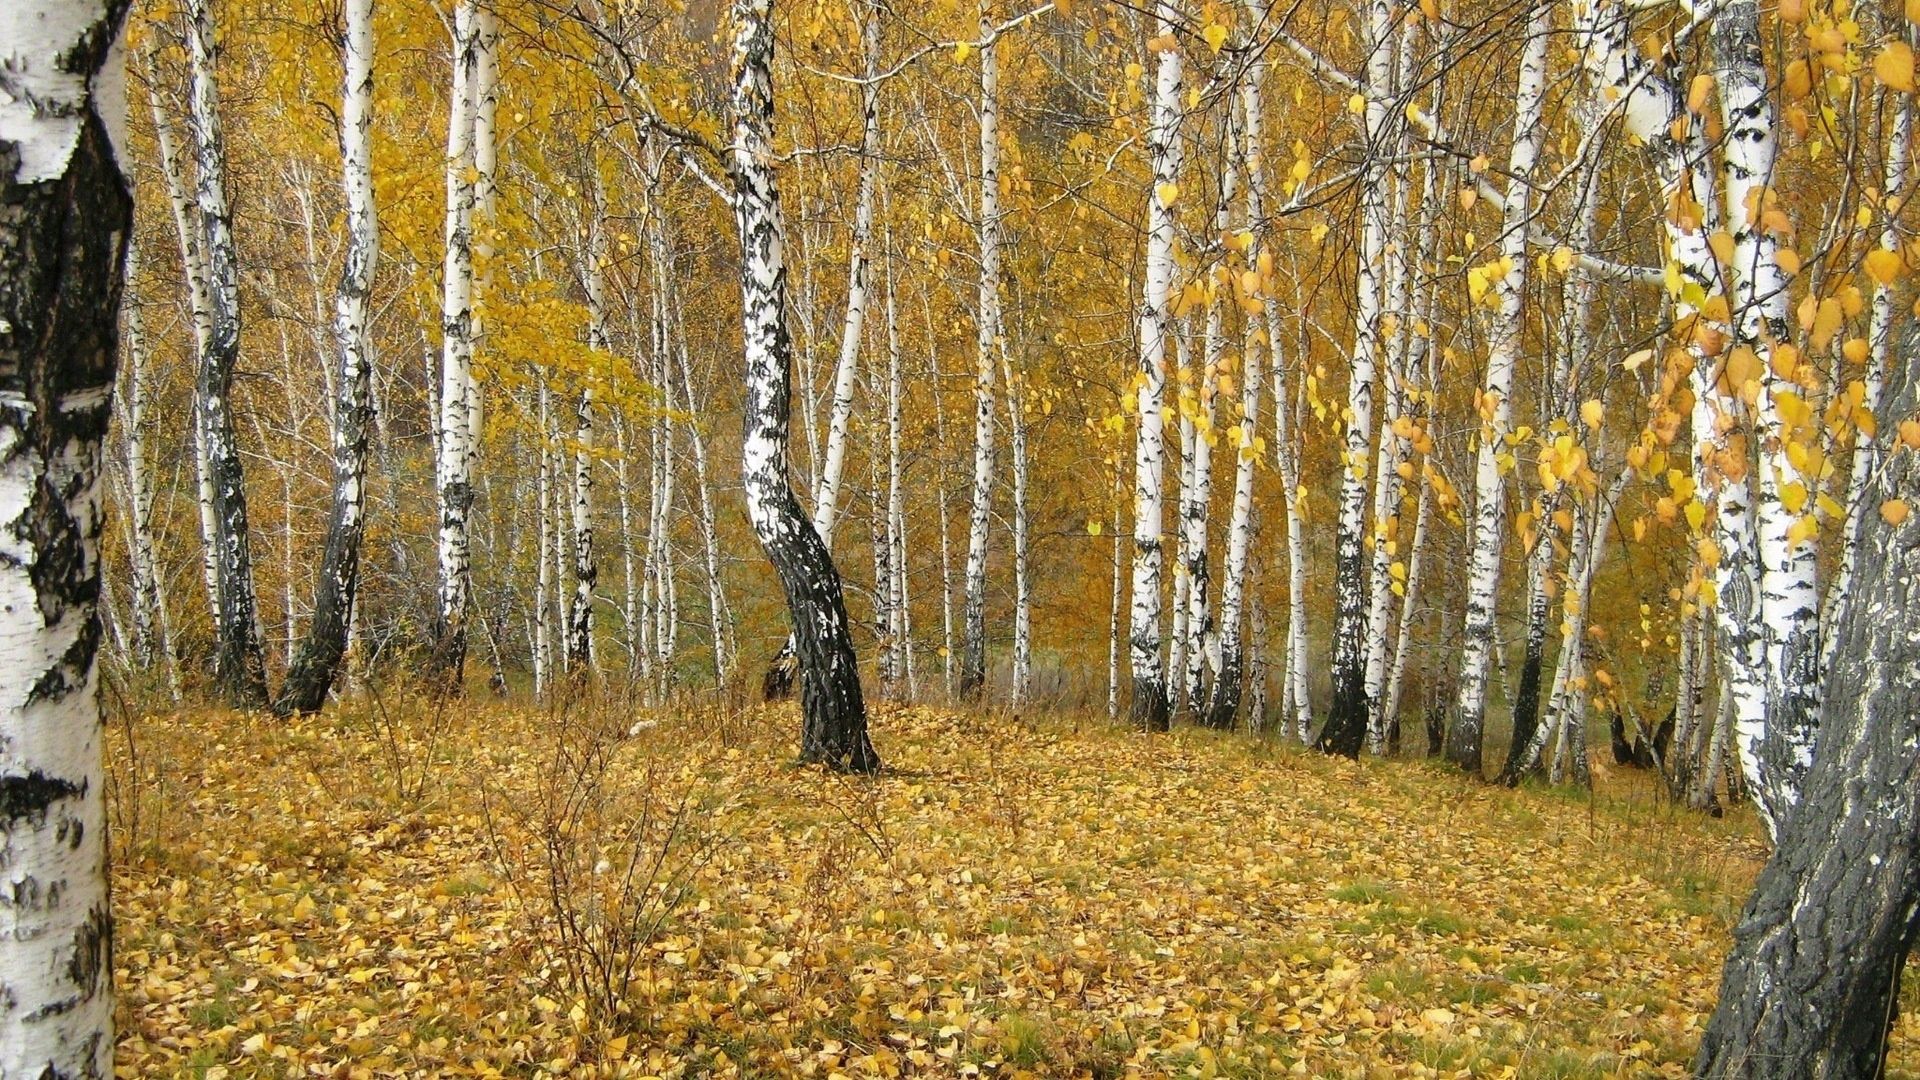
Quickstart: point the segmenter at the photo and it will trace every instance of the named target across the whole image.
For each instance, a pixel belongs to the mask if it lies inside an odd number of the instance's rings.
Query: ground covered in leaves
[[[1614,774],[1589,796],[1478,786],[1424,763],[1344,762],[1250,738],[1189,731],[1148,738],[1095,722],[883,710],[874,720],[887,775],[859,781],[792,766],[793,714],[695,708],[641,720],[614,708],[538,709],[471,702],[445,710],[372,700],[295,724],[207,711],[117,718],[112,725],[121,1076],[1038,1076],[1225,1075],[1579,1077],[1681,1075],[1711,1002],[1729,924],[1759,863],[1750,821],[1708,821],[1651,799],[1645,780]],[[1920,1062],[1920,1025],[1902,1020],[1895,1066]]]

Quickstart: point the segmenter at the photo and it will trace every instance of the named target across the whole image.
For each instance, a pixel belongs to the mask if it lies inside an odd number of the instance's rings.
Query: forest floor
[[[698,709],[642,723],[612,709],[541,710],[474,700],[440,711],[386,701],[287,724],[207,710],[111,719],[121,1076],[1036,1076],[1215,1075],[1603,1077],[1682,1074],[1714,995],[1729,928],[1762,857],[1751,819],[1708,820],[1655,799],[1647,777],[1615,770],[1586,793],[1479,786],[1425,762],[1342,762],[1267,741],[1188,730],[1147,738],[1092,719],[1032,721],[916,708],[878,711],[873,731],[888,772],[864,781],[793,766],[794,713]],[[1895,1042],[1895,1069],[1920,1067],[1920,1024],[1906,1007]]]

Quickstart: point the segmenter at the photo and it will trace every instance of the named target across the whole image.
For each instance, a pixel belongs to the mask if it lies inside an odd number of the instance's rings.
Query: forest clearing
[[[1920,1070],[1906,964],[1920,931],[1920,224],[1913,206],[1920,0],[289,0],[0,0],[0,1080],[149,1076],[1268,1075],[1873,1080]]]
[[[1765,852],[1750,813],[1714,821],[1657,798],[1645,772],[1621,770],[1580,795],[1474,786],[1432,765],[1331,760],[1295,746],[1189,729],[1151,740],[1096,718],[1040,720],[915,708],[878,710],[874,727],[891,765],[878,779],[844,778],[791,765],[786,710],[682,713],[630,738],[616,725],[615,779],[558,854],[584,881],[570,905],[636,905],[648,928],[615,1015],[562,975],[541,813],[514,820],[501,804],[542,805],[557,743],[625,717],[479,705],[441,719],[408,705],[391,732],[368,703],[280,729],[235,724],[218,712],[142,718],[137,786],[123,745],[114,754],[116,837],[133,849],[119,861],[122,1076],[957,1076],[1610,1077],[1684,1075],[1714,993],[1727,932]],[[639,817],[639,799],[698,812],[639,841],[644,861],[664,853],[661,890],[637,905],[590,868],[628,854],[612,822]],[[1906,1007],[1894,1039],[1892,1076],[1920,1065],[1920,1020]]]

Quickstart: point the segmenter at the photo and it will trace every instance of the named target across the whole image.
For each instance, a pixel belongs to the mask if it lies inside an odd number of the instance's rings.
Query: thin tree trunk
[[[1238,385],[1240,389],[1237,420],[1229,429],[1228,443],[1234,450],[1235,472],[1219,606],[1218,659],[1210,694],[1204,708],[1203,724],[1211,728],[1230,731],[1235,725],[1249,670],[1244,633],[1253,533],[1254,482],[1259,453],[1258,440],[1259,394],[1264,380],[1262,326],[1250,317],[1245,322]],[[1241,124],[1229,151],[1228,173],[1253,170],[1258,148],[1250,144],[1249,125]],[[1251,182],[1245,197],[1249,224],[1261,221],[1260,193]],[[1243,114],[1250,104],[1257,107],[1257,94],[1249,103],[1244,82],[1239,95]],[[1256,66],[1242,76],[1247,82],[1264,77],[1264,66]],[[1230,223],[1222,213],[1215,220],[1223,233]],[[1249,250],[1249,263],[1258,267],[1258,251]],[[1209,313],[1209,332],[1216,332],[1214,312]],[[1231,192],[1231,182],[1222,180],[1223,197]],[[1251,728],[1259,728],[1258,711]]]
[[[999,209],[998,62],[996,45],[991,39],[990,10],[984,3],[980,11],[981,51],[981,89],[979,115],[980,184],[978,237],[980,272],[976,316],[977,344],[974,413],[974,446],[961,641],[956,690],[962,700],[975,700],[983,693],[986,675],[986,577],[994,459],[993,382],[1002,331],[999,292],[1001,262]]]
[[[1497,306],[1488,337],[1489,358],[1484,384],[1477,399],[1480,414],[1471,551],[1456,712],[1445,743],[1448,760],[1475,776],[1481,775],[1483,726],[1497,618],[1499,580],[1506,528],[1505,478],[1512,461],[1506,442],[1510,429],[1515,370],[1524,330],[1524,303],[1527,275],[1527,232],[1533,210],[1531,175],[1539,154],[1552,7],[1541,4],[1530,14],[1515,92],[1515,122],[1508,171],[1512,179],[1506,194],[1499,266],[1484,271]]]
[[[1028,455],[1024,392],[1013,368],[1003,336],[1000,347],[1003,379],[1006,387],[1006,406],[1008,411],[1013,490],[1012,554],[1015,585],[1015,607],[1010,704],[1017,708],[1024,702],[1030,682],[1032,662],[1032,605],[1029,557],[1028,488]]]
[[[848,771],[873,772],[881,765],[867,735],[866,713],[839,575],[828,548],[801,508],[787,479],[791,351],[786,325],[788,301],[778,186],[772,168],[772,0],[734,0],[735,75],[732,93],[734,205],[742,244],[741,282],[747,376],[742,474],[750,520],[783,585],[797,646],[804,720],[801,759]]]
[[[127,344],[128,370],[123,431],[127,475],[129,551],[134,662],[143,668],[163,664],[175,701],[179,696],[179,683],[153,542],[152,527],[154,495],[148,461],[148,433],[146,429],[149,357],[140,305],[131,293],[138,276],[138,250],[130,240],[126,255],[126,296],[123,304]]]
[[[123,6],[74,0],[41,0],[0,19],[0,54],[8,57],[8,94],[35,107],[0,109],[0,327],[0,506],[6,507],[0,589],[9,616],[0,623],[0,731],[7,733],[0,768],[0,834],[4,834],[9,896],[0,909],[0,1074],[9,1077],[108,1077],[114,1068],[112,936],[98,652],[102,634],[99,528],[103,517],[101,479],[113,395],[124,248],[133,223],[131,198],[109,132],[125,130],[124,103],[92,94],[116,45]]]
[[[471,474],[476,433],[473,413],[477,398],[472,378],[475,174],[478,155],[475,118],[481,53],[474,0],[462,0],[455,8],[446,182],[445,245],[441,313],[442,347],[437,426],[439,435],[436,471],[440,516],[438,536],[439,595],[429,669],[445,690],[457,693],[462,684],[472,586],[469,529],[474,496]]]
[[[1364,742],[1368,718],[1365,682],[1368,599],[1365,586],[1364,543],[1370,449],[1378,376],[1382,293],[1381,268],[1387,233],[1384,162],[1393,62],[1392,7],[1388,0],[1368,0],[1365,129],[1367,161],[1361,182],[1361,230],[1354,323],[1354,351],[1349,377],[1336,548],[1333,699],[1328,719],[1315,744],[1325,752],[1357,757]]]
[[[346,655],[348,631],[359,579],[359,561],[364,529],[364,495],[370,419],[372,357],[369,340],[369,301],[378,252],[378,225],[374,200],[370,132],[372,107],[374,38],[372,0],[345,0],[344,79],[341,133],[348,241],[336,294],[335,327],[341,359],[333,416],[333,503],[307,634],[285,677],[275,709],[279,714],[316,712],[322,706]]]
[[[244,477],[234,429],[231,391],[239,354],[241,325],[237,257],[225,184],[226,156],[216,77],[218,51],[209,0],[189,0],[188,35],[192,77],[191,110],[198,168],[196,190],[200,236],[207,270],[210,334],[199,367],[197,415],[211,497],[219,603],[216,615],[215,681],[229,700],[240,707],[257,707],[268,702],[264,655],[259,633]]]

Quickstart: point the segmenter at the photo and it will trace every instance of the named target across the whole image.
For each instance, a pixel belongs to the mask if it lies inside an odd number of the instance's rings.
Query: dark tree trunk
[[[829,551],[790,487],[787,464],[790,399],[791,344],[787,328],[787,288],[777,180],[772,168],[772,0],[735,0],[736,65],[732,105],[735,133],[731,165],[742,250],[741,271],[746,379],[742,473],[750,517],[762,546],[781,581],[791,619],[800,676],[803,719],[801,760],[851,772],[875,772],[881,765],[868,737],[866,713],[840,578]]]
[[[1135,672],[1132,681],[1130,713],[1133,724],[1145,731],[1162,733],[1170,731],[1171,721],[1170,703],[1164,678],[1159,671],[1146,674]]]
[[[1814,758],[1797,806],[1782,826],[1777,845],[1734,931],[1734,947],[1724,967],[1720,1002],[1708,1024],[1695,1065],[1698,1077],[1807,1077],[1868,1080],[1882,1075],[1901,971],[1920,925],[1920,641],[1913,629],[1920,612],[1920,521],[1891,525],[1877,509],[1892,499],[1920,500],[1920,455],[1896,448],[1864,495],[1869,506],[1856,535],[1860,559],[1849,603],[1845,605]],[[1910,370],[1899,393],[1889,393],[1883,429],[1913,413],[1915,394]],[[1920,347],[1920,335],[1909,330],[1905,344],[1908,358]]]
[[[1365,670],[1368,596],[1364,584],[1362,544],[1359,535],[1347,536],[1344,520],[1337,552],[1333,693],[1329,716],[1314,745],[1322,752],[1357,758],[1367,736],[1368,710],[1365,687]]]
[[[1242,698],[1245,679],[1243,654],[1237,644],[1230,648],[1223,647],[1221,651],[1220,668],[1216,674],[1202,716],[1202,725],[1217,730],[1231,730],[1235,727],[1238,709]]]
[[[1523,663],[1512,712],[1512,739],[1498,782],[1511,786],[1518,783],[1525,765],[1526,750],[1538,730],[1541,678],[1543,665],[1546,613],[1543,603],[1538,611],[1530,612],[1528,632]]]
[[[0,534],[0,590],[9,600],[0,632],[0,677],[9,689],[0,709],[0,826],[8,878],[4,935],[0,935],[0,1075],[43,1077],[108,1076],[112,1066],[112,918],[108,900],[105,790],[99,696],[101,475],[114,386],[122,262],[132,223],[132,202],[90,89],[113,44],[124,5],[67,5],[32,25],[26,15],[0,26],[0,52],[27,87],[47,92],[0,126],[0,281],[0,501],[6,508]],[[77,75],[74,89],[48,85],[48,74]]]

